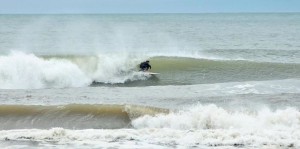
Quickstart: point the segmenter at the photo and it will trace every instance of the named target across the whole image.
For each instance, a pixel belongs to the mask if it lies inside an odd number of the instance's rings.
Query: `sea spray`
[[[33,54],[27,54],[20,52],[12,52],[9,56],[0,56],[0,88],[5,89],[26,89],[30,88],[34,89],[43,88],[55,88],[72,87],[76,87],[87,86],[91,81],[76,65],[68,61],[64,60],[56,60],[54,59],[46,60],[39,58]]]
[[[137,71],[139,70],[138,66],[142,59],[141,58],[131,57],[127,54],[98,54],[98,59],[97,66],[95,71],[92,75],[92,78],[97,82],[114,84],[115,83],[124,83],[128,81],[142,80],[146,80],[149,76],[141,74],[141,73]]]

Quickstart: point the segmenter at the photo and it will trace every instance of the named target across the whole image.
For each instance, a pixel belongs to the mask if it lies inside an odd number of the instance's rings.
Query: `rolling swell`
[[[91,128],[96,129],[109,129],[126,128],[131,127],[131,120],[144,115],[154,115],[160,113],[166,113],[169,111],[166,109],[162,109],[153,107],[149,107],[132,105],[100,105],[78,104],[69,104],[71,105],[53,106],[23,105],[0,105],[0,129],[25,129],[36,128],[45,129],[55,127],[61,127],[71,129],[87,129]]]

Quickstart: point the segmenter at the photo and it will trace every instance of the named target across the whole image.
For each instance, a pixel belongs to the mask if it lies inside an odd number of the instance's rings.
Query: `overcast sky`
[[[300,12],[300,0],[0,0],[0,14],[8,14],[15,13],[24,14],[22,13],[38,14],[59,13],[57,14],[74,13],[78,14],[85,13],[207,13],[230,12]]]

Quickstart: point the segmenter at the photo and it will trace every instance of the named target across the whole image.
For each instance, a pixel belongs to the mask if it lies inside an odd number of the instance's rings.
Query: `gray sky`
[[[300,0],[0,0],[0,14],[22,13],[43,13],[41,14],[48,13],[94,13],[207,13],[230,12],[300,12]]]

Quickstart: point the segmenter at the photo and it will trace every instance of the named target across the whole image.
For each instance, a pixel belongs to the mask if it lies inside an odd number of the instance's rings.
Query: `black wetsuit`
[[[149,62],[142,62],[140,65],[141,72],[142,71],[146,71],[150,68],[151,70],[151,64],[150,66]]]

